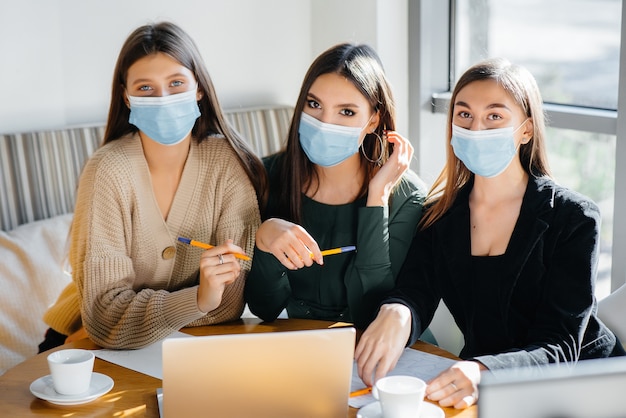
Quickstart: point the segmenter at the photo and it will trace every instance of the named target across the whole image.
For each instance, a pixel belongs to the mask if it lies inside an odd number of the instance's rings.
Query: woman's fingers
[[[394,166],[396,176],[403,173],[409,168],[411,160],[412,159],[414,150],[412,144],[405,138],[396,132],[394,131],[387,131],[386,135],[387,141],[393,144],[393,151],[388,162],[390,166]]]
[[[240,260],[235,257],[235,253],[243,253],[241,247],[233,244],[232,240],[228,240],[226,243],[214,247],[203,252],[200,259],[200,276],[197,300],[199,309],[204,312],[208,312],[215,309],[221,304],[222,296],[226,286],[234,282],[240,276],[241,270],[241,265]]]
[[[413,148],[409,141],[394,131],[387,131],[385,135],[389,143],[393,144],[393,150],[389,158],[370,181],[368,192],[368,206],[381,205],[387,205],[390,196],[395,186],[409,167],[413,153]]]
[[[478,384],[480,381],[480,372],[479,363],[472,361],[462,361],[456,363],[448,369],[441,373],[429,383],[426,392],[426,396],[429,400],[438,402],[442,407],[454,407],[458,409],[462,409],[472,405],[478,400]]]
[[[230,284],[238,277],[241,271],[241,264],[234,254],[230,253],[215,253],[207,254],[214,249],[204,251],[200,261],[201,277],[204,276],[210,286],[218,286],[222,284]]]
[[[264,222],[257,232],[257,247],[263,251],[270,252],[286,267],[291,270],[311,266],[314,261],[320,264],[324,263],[318,246],[316,242],[305,229],[298,225],[281,219],[273,218]]]
[[[386,304],[381,307],[375,320],[370,324],[361,337],[355,351],[355,359],[357,363],[358,373],[364,383],[370,386],[378,379],[383,377],[395,367],[409,337],[411,326],[411,316],[410,311],[406,306],[399,304]]]

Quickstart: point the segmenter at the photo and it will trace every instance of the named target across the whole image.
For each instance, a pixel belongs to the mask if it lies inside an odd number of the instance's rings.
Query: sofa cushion
[[[234,129],[246,139],[254,152],[261,158],[279,151],[287,137],[293,112],[293,108],[289,106],[267,106],[265,107],[246,108],[226,110],[225,116],[231,124]]]
[[[0,297],[0,375],[16,364],[37,353],[38,345],[43,339],[47,327],[41,319],[46,309],[54,302],[61,291],[70,280],[69,275],[65,274],[63,267],[67,237],[72,216],[71,213],[39,221],[29,223],[16,228],[8,232],[0,231],[0,281],[2,288]]]
[[[0,135],[0,229],[6,231],[13,229],[19,225],[67,213],[73,211],[74,197],[80,172],[86,160],[98,147],[102,139],[104,131],[104,125],[96,125],[53,130]]]

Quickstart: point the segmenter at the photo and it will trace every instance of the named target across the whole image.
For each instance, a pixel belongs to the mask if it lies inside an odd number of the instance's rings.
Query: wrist
[[[411,321],[411,314],[410,310],[406,305],[399,303],[388,303],[381,306],[379,310],[379,315],[389,317],[393,317],[399,321],[404,324]]]
[[[218,308],[220,304],[222,299],[222,295],[223,291],[214,290],[203,288],[199,286],[197,297],[197,305],[199,310],[205,314]]]
[[[377,206],[384,207],[388,205],[389,197],[389,195],[384,193],[372,193],[371,190],[368,193],[367,199],[366,206],[371,207]]]
[[[265,231],[268,226],[267,222],[271,221],[270,220],[266,220],[266,221],[262,223],[261,224],[257,230],[255,236],[255,244],[261,251],[266,252],[270,252],[268,245],[267,247],[263,236]]]
[[[382,187],[377,187],[373,184],[370,184],[368,191],[367,206],[387,206],[390,198],[392,188],[384,186]]]

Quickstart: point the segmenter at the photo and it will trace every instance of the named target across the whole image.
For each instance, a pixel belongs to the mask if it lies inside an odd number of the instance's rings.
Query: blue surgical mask
[[[453,124],[451,144],[455,154],[465,165],[472,173],[486,178],[494,177],[502,173],[509,165],[517,153],[517,149],[515,145],[514,134],[519,128],[515,129],[510,127],[495,129],[477,130],[469,130]]]
[[[361,134],[364,128],[354,127],[349,127],[338,125],[325,123],[303,112],[301,118],[299,129],[299,135],[300,143],[307,157],[315,164],[326,167],[337,165],[356,153],[359,149]]]
[[[129,121],[153,140],[164,145],[175,145],[183,141],[191,131],[200,113],[196,98],[197,89],[195,88],[186,92],[160,97],[154,97],[128,96],[130,107],[130,114]]]

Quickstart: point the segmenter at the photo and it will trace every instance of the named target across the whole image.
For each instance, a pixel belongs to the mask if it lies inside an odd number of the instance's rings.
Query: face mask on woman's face
[[[299,129],[299,135],[300,143],[307,157],[315,164],[326,167],[334,166],[344,161],[359,151],[361,134],[364,128],[354,127],[349,127],[325,123],[303,112],[301,118]]]
[[[196,98],[196,88],[186,92],[160,97],[154,97],[128,96],[130,107],[130,114],[129,121],[153,140],[164,145],[175,145],[184,140],[191,131],[200,113]]]
[[[494,177],[502,173],[509,165],[517,153],[517,149],[515,145],[514,134],[526,121],[526,120],[517,128],[509,127],[496,129],[476,130],[469,130],[453,124],[452,127],[452,137],[451,144],[455,154],[465,165],[474,174],[489,178]]]

